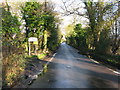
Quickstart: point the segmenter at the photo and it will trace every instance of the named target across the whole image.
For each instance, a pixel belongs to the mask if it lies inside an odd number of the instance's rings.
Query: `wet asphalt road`
[[[48,71],[42,76],[41,76],[31,84],[29,88],[118,88],[120,84],[120,81],[118,84],[118,75],[111,71],[106,67],[100,64],[98,64],[92,61],[86,57],[82,55],[78,54],[78,51],[70,46],[66,44],[61,44],[61,46],[57,52],[56,56],[54,58],[51,63],[50,63],[48,67]]]

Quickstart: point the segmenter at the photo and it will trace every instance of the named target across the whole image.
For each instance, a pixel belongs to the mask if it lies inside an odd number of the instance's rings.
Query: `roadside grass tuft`
[[[109,65],[116,68],[120,69],[119,65],[120,67],[120,56],[118,55],[111,55],[105,54],[107,55],[101,54],[103,55],[97,54],[91,54],[90,56],[94,59],[103,63],[107,65]]]
[[[44,59],[45,55],[46,56],[48,55],[44,53],[40,54],[37,55],[38,59]]]

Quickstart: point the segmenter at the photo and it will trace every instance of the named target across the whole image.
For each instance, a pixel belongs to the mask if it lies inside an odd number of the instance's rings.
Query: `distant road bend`
[[[118,88],[120,86],[120,82],[118,82],[118,74],[115,73],[110,70],[105,66],[98,63],[93,62],[93,61],[86,57],[82,55],[78,54],[78,51],[72,47],[64,43],[62,43],[51,63],[50,63],[48,67],[49,67],[47,72],[42,76],[41,76],[36,80],[33,83],[29,88]]]

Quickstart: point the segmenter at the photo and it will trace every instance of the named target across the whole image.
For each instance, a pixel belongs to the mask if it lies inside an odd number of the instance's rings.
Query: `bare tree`
[[[63,6],[60,6],[61,8],[64,12],[63,14],[69,16],[67,15],[75,14],[81,16],[85,16],[85,13],[82,13],[80,10],[80,8],[85,8],[82,6],[81,5],[82,2],[78,2],[78,0],[76,3],[76,0],[64,1],[66,0],[61,0],[63,4]]]
[[[113,32],[112,35],[112,53],[114,54],[118,53],[117,52],[120,48],[120,17],[118,17],[114,23],[113,25],[112,32]],[[120,13],[120,0],[118,3],[118,13]]]

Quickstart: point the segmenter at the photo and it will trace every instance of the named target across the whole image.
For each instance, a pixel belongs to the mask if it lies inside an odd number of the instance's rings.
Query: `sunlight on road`
[[[34,82],[30,87],[31,88],[37,87],[46,88],[44,87],[53,88],[99,88],[103,87],[109,88],[118,87],[118,80],[117,75],[110,71],[109,69],[102,65],[97,64],[92,61],[88,58],[81,55],[77,53],[75,49],[74,49],[68,45],[64,43],[62,43],[57,53],[50,64],[49,69],[48,67],[48,72],[43,77],[39,77],[39,79]]]
[[[67,44],[64,42],[62,43],[60,44],[62,45]]]

